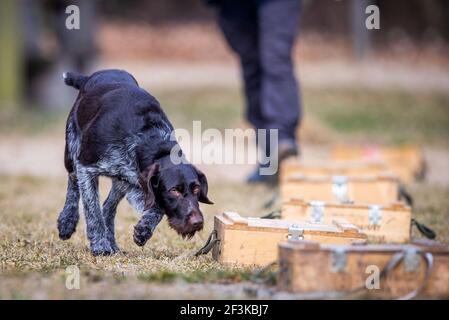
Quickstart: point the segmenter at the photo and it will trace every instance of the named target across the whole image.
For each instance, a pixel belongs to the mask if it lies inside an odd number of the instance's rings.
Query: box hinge
[[[304,229],[302,229],[299,225],[295,224],[293,224],[289,226],[288,233],[288,239],[291,240],[303,240],[304,238]]]

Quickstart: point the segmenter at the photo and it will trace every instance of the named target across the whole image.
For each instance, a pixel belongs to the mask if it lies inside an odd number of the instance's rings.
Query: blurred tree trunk
[[[22,74],[21,70],[20,37],[20,1],[14,0],[1,0],[0,3],[0,64],[0,107],[11,106],[16,106],[20,103],[21,82]]]

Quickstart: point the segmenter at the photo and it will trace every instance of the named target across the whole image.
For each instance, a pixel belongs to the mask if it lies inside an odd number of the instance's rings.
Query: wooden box
[[[440,245],[329,245],[321,245],[317,243],[309,243],[301,241],[291,241],[279,245],[279,265],[278,288],[283,291],[300,294],[309,294],[314,293],[316,297],[342,298],[357,295],[376,298],[411,298],[416,295],[420,297],[449,297],[449,247]]]
[[[362,176],[356,177],[334,176],[297,176],[288,178],[280,184],[281,201],[285,202],[291,199],[298,198],[307,201],[312,201],[317,200],[329,202],[355,202],[379,204],[390,204],[398,201],[399,197],[399,181],[395,176],[387,175],[380,175],[376,176]]]
[[[315,201],[307,202],[298,199],[294,199],[282,204],[281,218],[290,221],[308,221],[312,223],[329,223],[336,219],[343,219],[356,226],[364,233],[368,235],[368,242],[383,243],[389,242],[394,243],[405,243],[410,241],[411,225],[411,208],[401,203],[396,203],[389,205],[377,205],[357,204],[327,203],[320,201]]]
[[[352,161],[356,160],[361,161],[383,161],[388,167],[391,170],[400,177],[401,181],[408,183],[412,182],[415,178],[419,178],[423,177],[425,169],[425,164],[423,155],[419,148],[413,146],[391,147],[370,147],[338,146],[332,150],[332,158],[337,161]]]
[[[282,161],[280,172],[280,181],[283,181],[290,177],[299,176],[343,176],[352,177],[369,175],[373,176],[384,174],[389,172],[388,166],[382,161],[337,161],[321,163],[316,163],[312,164],[308,163],[302,163],[295,159]]]
[[[222,214],[215,216],[214,225],[219,242],[213,248],[212,257],[219,262],[246,265],[257,265],[262,266],[276,261],[277,257],[277,247],[278,243],[286,241],[290,238],[301,238],[316,241],[320,243],[328,243],[347,244],[359,242],[365,242],[367,237],[354,226],[342,221],[335,221],[330,225],[321,224],[323,225],[312,224],[305,222],[298,222],[292,223],[287,221],[255,218],[243,218],[239,214],[232,212],[226,212]]]

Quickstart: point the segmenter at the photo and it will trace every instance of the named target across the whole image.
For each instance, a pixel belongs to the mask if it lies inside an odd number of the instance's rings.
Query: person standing
[[[272,155],[268,141],[257,141],[259,149],[270,157],[277,156],[279,163],[288,156],[297,155],[296,129],[299,123],[301,115],[301,109],[299,87],[294,72],[294,65],[292,57],[292,52],[299,27],[299,20],[301,0],[213,0],[208,2],[217,7],[218,15],[218,23],[230,47],[239,57],[244,85],[244,92],[246,100],[246,118],[255,129],[278,129],[278,148],[277,155]],[[260,164],[247,180],[248,183],[271,182],[277,177],[260,175]]]

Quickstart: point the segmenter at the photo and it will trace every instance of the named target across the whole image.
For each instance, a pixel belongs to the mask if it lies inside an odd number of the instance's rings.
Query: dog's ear
[[[160,170],[160,166],[157,162],[148,167],[140,174],[139,181],[141,187],[142,187],[145,197],[144,210],[149,210],[154,206],[155,202],[155,197],[153,188],[157,186],[157,181]]]
[[[200,187],[199,202],[201,202],[207,204],[214,204],[213,202],[209,200],[207,196],[208,192],[208,184],[207,179],[204,173],[203,174],[200,170],[196,169],[198,177],[200,183]]]

